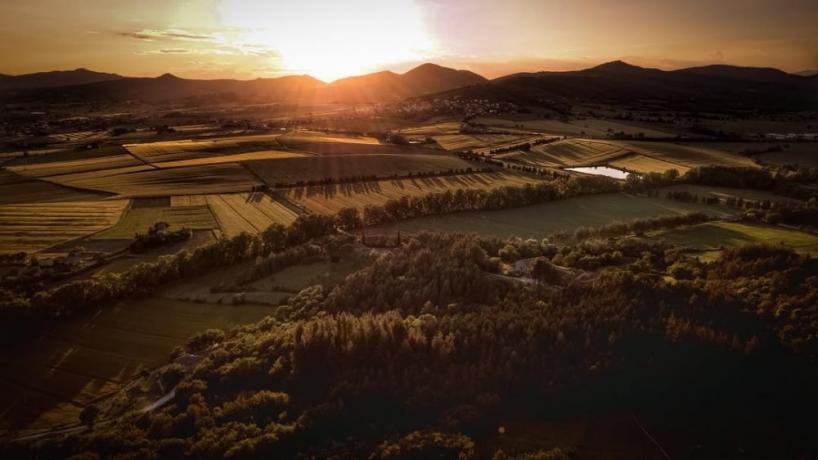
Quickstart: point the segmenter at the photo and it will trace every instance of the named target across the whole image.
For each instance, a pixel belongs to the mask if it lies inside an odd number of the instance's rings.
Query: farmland
[[[173,194],[224,193],[246,191],[261,183],[240,165],[235,163],[224,163],[209,165],[192,166],[181,168],[157,169],[147,165],[51,177],[46,180],[62,185],[105,192],[130,197],[168,196]]]
[[[511,115],[503,118],[476,118],[474,122],[488,126],[522,128],[554,135],[606,137],[613,133],[622,133],[635,136],[641,134],[650,138],[671,138],[675,136],[675,130],[671,127],[655,127],[642,124],[619,121],[596,119],[558,120],[552,119],[540,119],[523,115],[515,116]]]
[[[110,195],[103,193],[69,188],[43,181],[24,177],[5,170],[0,172],[0,205],[29,203],[33,204],[55,202],[86,201],[104,199]]]
[[[355,155],[350,154],[341,156],[319,156],[256,161],[246,163],[246,167],[271,186],[283,183],[294,183],[299,181],[320,180],[331,178],[336,179],[353,176],[390,176],[398,174],[403,175],[410,173],[447,171],[451,169],[465,169],[473,166],[469,163],[454,156],[439,154],[409,154],[401,155],[389,154]]]
[[[666,241],[679,246],[700,251],[710,251],[752,244],[782,245],[794,249],[799,252],[809,254],[813,257],[818,257],[818,236],[797,230],[773,226],[727,222],[712,222],[658,233],[652,237]]]
[[[579,227],[594,227],[641,218],[683,214],[691,212],[703,212],[717,216],[728,216],[736,210],[723,206],[710,206],[677,202],[665,199],[625,194],[606,194],[578,197],[544,204],[497,211],[467,212],[422,218],[375,227],[372,232],[390,234],[398,231],[413,233],[424,231],[467,233],[475,233],[479,235],[503,238],[507,238],[512,236],[542,238],[555,231],[572,231]]]
[[[435,192],[455,191],[459,189],[476,189],[487,190],[503,186],[521,186],[538,182],[537,179],[511,173],[498,172],[496,173],[481,173],[424,178],[398,179],[377,181],[288,188],[280,191],[287,199],[300,205],[313,213],[331,215],[346,207],[362,208],[368,204],[381,205],[391,199],[398,199],[405,196],[419,196]]]
[[[81,407],[96,398],[117,390],[125,383],[136,376],[141,369],[150,369],[164,362],[173,348],[184,343],[190,335],[206,329],[255,322],[271,312],[268,307],[249,305],[228,306],[200,304],[157,298],[122,303],[114,308],[106,309],[88,319],[74,321],[51,333],[22,350],[6,351],[1,356],[3,368],[14,371],[6,373],[0,383],[4,391],[0,400],[3,428],[26,426],[32,428],[76,421]]]
[[[217,154],[242,153],[255,150],[274,150],[281,145],[275,140],[279,137],[277,133],[267,135],[239,136],[207,139],[190,139],[137,144],[128,144],[124,146],[130,153],[144,162],[149,164],[206,157]]]
[[[22,251],[33,252],[105,229],[115,224],[127,205],[127,200],[110,200],[106,201],[41,203],[6,205],[0,205],[0,252],[9,253]]]
[[[109,229],[94,235],[95,238],[104,239],[131,238],[137,233],[146,233],[149,228],[159,222],[165,222],[171,225],[171,230],[178,230],[184,228],[195,230],[207,230],[217,228],[218,226],[208,206],[189,206],[187,207],[134,207],[128,210],[116,225]]]
[[[224,236],[231,237],[243,232],[254,234],[262,232],[273,223],[288,225],[294,221],[298,213],[284,204],[263,193],[241,193],[239,194],[225,194],[178,196],[173,196],[171,200],[172,209],[185,209],[191,206],[208,206],[213,213]]]

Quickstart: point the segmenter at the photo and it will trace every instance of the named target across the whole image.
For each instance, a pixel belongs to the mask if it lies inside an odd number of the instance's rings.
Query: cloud
[[[144,41],[177,41],[200,42],[207,42],[214,41],[218,38],[215,34],[195,33],[179,29],[167,29],[163,30],[151,29],[144,29],[137,31],[131,31],[119,32],[118,35],[125,37],[132,38]]]

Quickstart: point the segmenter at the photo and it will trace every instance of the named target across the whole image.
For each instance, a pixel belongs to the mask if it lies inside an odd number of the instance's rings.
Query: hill
[[[119,101],[131,100],[156,101],[202,96],[229,95],[240,97],[288,101],[318,100],[346,102],[371,102],[417,96],[483,83],[488,80],[474,73],[447,68],[431,64],[425,64],[403,74],[386,71],[342,79],[328,84],[307,75],[249,80],[205,80],[185,79],[169,74],[154,78],[132,78],[120,77],[94,81],[66,80],[66,84],[60,85],[55,82],[47,86],[3,86],[4,79],[0,80],[0,91],[8,89],[6,97],[15,100],[30,101],[35,100],[48,102],[98,100]]]
[[[444,96],[476,98],[507,101],[526,106],[557,106],[587,101],[662,109],[701,111],[714,110],[759,110],[788,111],[818,108],[818,78],[790,74],[774,69],[718,65],[667,71],[640,67],[616,61],[580,71],[520,73],[498,78],[486,84],[447,92]]]
[[[57,71],[34,73],[14,76],[8,75],[0,75],[0,90],[44,88],[50,88],[119,80],[123,78],[122,76],[115,74],[96,72],[81,68],[80,69],[65,71]]]

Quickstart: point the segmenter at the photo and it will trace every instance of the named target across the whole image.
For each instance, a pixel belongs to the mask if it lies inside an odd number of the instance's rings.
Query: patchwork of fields
[[[174,196],[170,199],[172,208],[186,209],[192,206],[208,206],[213,213],[224,236],[231,237],[243,232],[254,234],[262,232],[272,224],[277,223],[285,226],[291,224],[296,218],[298,213],[281,202],[273,199],[269,195],[258,193],[252,193]]]
[[[538,180],[527,176],[503,172],[498,172],[424,178],[402,179],[303,187],[284,189],[280,191],[288,200],[297,203],[313,213],[331,215],[346,207],[362,208],[367,205],[381,205],[391,199],[398,199],[405,196],[420,196],[434,192],[455,191],[459,189],[477,189],[488,190],[503,186],[522,186],[539,182]]]
[[[607,137],[610,133],[621,133],[634,136],[641,134],[649,138],[670,138],[676,135],[675,127],[669,126],[654,126],[642,123],[629,122],[599,119],[585,119],[566,121],[551,119],[538,119],[528,115],[511,115],[504,117],[486,117],[476,118],[473,122],[489,126],[521,128],[538,131],[555,135]]]
[[[9,205],[0,205],[0,253],[13,253],[22,251],[33,252],[76,238],[105,229],[117,223],[128,202],[127,200],[107,200],[101,201],[21,204]]]

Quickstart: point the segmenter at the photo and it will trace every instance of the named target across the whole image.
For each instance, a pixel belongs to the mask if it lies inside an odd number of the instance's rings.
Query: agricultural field
[[[23,164],[16,166],[7,166],[8,170],[23,175],[38,178],[68,174],[72,174],[119,168],[138,166],[144,164],[128,153],[121,153],[90,158],[80,158],[73,160],[54,161],[44,162],[34,162],[30,164]]]
[[[128,197],[166,196],[176,194],[219,193],[243,192],[261,184],[255,177],[239,164],[233,163],[225,163],[179,168],[158,169],[147,165],[50,177],[46,180],[62,185],[111,193]]]
[[[221,155],[235,153],[244,153],[249,151],[274,150],[280,148],[280,144],[276,140],[281,134],[265,134],[263,135],[235,136],[206,139],[189,139],[136,144],[129,144],[123,145],[130,153],[146,163],[152,164],[168,161],[186,160],[207,157],[213,155]]]
[[[533,130],[554,135],[602,137],[607,137],[612,133],[622,133],[635,136],[642,134],[646,137],[655,138],[670,138],[675,137],[677,133],[674,127],[656,127],[643,124],[601,119],[584,119],[565,121],[550,119],[539,119],[529,115],[511,115],[502,117],[491,117],[478,118],[473,121],[487,126],[519,128]]]
[[[370,155],[350,155],[339,156],[318,156],[256,161],[245,163],[246,167],[271,186],[296,182],[332,178],[336,179],[353,176],[389,176],[397,174],[404,175],[410,173],[447,171],[451,169],[463,169],[474,167],[469,163],[454,156],[439,154],[412,154],[398,155],[392,154]]]
[[[527,176],[504,172],[494,172],[438,177],[388,180],[342,184],[287,188],[279,191],[286,199],[299,205],[314,213],[328,215],[333,215],[346,206],[361,209],[368,204],[381,205],[391,199],[398,199],[405,196],[420,196],[435,192],[455,191],[459,189],[478,189],[485,190],[505,186],[520,186],[539,182],[538,180]]]
[[[338,134],[327,134],[319,132],[301,131],[295,131],[281,136],[278,140],[283,147],[297,151],[323,155],[351,155],[374,154],[397,154],[420,153],[426,150],[416,147],[403,145],[381,144],[375,137],[361,136],[350,136]]]
[[[788,144],[787,147],[777,152],[772,152],[755,155],[753,157],[761,162],[776,165],[797,165],[807,167],[818,168],[818,142],[805,143],[796,143]]]
[[[128,200],[107,200],[101,201],[46,203],[17,204],[13,205],[0,205],[0,253],[13,253],[22,251],[34,252],[103,230],[116,224],[128,204]]]
[[[231,237],[243,232],[254,234],[262,232],[273,223],[288,225],[294,221],[298,215],[297,211],[263,193],[256,192],[254,193],[224,194],[182,196],[172,196],[171,201],[172,209],[196,206],[209,206],[223,235]]]
[[[651,235],[652,238],[663,240],[679,246],[699,251],[704,251],[712,258],[712,252],[725,248],[729,248],[752,244],[782,245],[813,257],[818,257],[818,236],[797,230],[775,226],[739,223],[733,222],[712,222],[703,224],[670,230]]]
[[[0,399],[0,428],[26,427],[33,428],[76,422],[82,406],[101,396],[114,392],[144,369],[149,370],[165,362],[173,349],[182,344],[193,334],[211,328],[221,328],[255,322],[272,312],[269,307],[254,305],[211,305],[159,298],[152,298],[144,300],[131,301],[103,310],[87,319],[72,321],[49,333],[38,341],[26,344],[25,349],[5,351],[0,357],[3,367],[8,370],[0,382],[3,391]]]
[[[618,222],[626,222],[641,218],[677,215],[693,212],[703,212],[716,216],[728,216],[738,211],[730,207],[677,202],[672,200],[618,193],[577,197],[543,204],[505,210],[491,211],[468,212],[426,217],[374,227],[372,233],[392,234],[396,232],[413,233],[429,231],[464,233],[474,233],[485,236],[504,238],[515,236],[524,237],[543,238],[556,231],[572,231],[579,227],[595,227]]]
[[[703,145],[691,145],[678,143],[664,142],[613,141],[607,141],[612,144],[620,146],[623,150],[630,151],[670,163],[690,168],[702,166],[753,167],[758,167],[752,159],[745,156]]]
[[[270,150],[257,151],[227,155],[219,155],[197,158],[162,162],[154,165],[159,168],[174,168],[195,166],[212,165],[227,163],[234,163],[250,161],[269,160],[288,158],[296,158],[305,156],[304,154],[288,151]]]
[[[74,189],[43,181],[24,177],[5,170],[0,170],[0,205],[32,203],[43,203],[99,200],[110,196],[109,194],[91,191]]]
[[[170,230],[178,230],[184,228],[195,230],[210,230],[219,227],[208,206],[171,207],[131,207],[114,227],[94,235],[94,238],[103,239],[110,239],[131,238],[137,233],[146,233],[150,227],[159,222],[165,222],[170,224]]]
[[[428,125],[420,126],[402,129],[397,132],[408,137],[420,137],[435,136],[459,134],[462,123],[459,121],[449,121]]]
[[[529,135],[491,134],[453,134],[449,135],[435,136],[433,138],[439,146],[445,150],[450,151],[469,149],[488,150],[492,148],[500,148],[525,142],[536,138]]]
[[[694,195],[701,197],[717,197],[723,202],[730,198],[739,199],[746,201],[763,202],[763,201],[778,202],[797,202],[797,200],[772,193],[764,191],[747,189],[742,189],[685,184],[683,185],[676,185],[660,188],[662,194],[669,191],[686,191]]]
[[[627,171],[640,174],[653,173],[662,173],[671,169],[676,169],[680,175],[684,174],[691,169],[684,165],[672,163],[648,156],[636,154],[628,154],[607,163],[610,166]]]
[[[523,152],[512,157],[515,161],[531,166],[540,167],[574,167],[586,165],[598,165],[628,155],[627,151],[606,141],[601,141],[571,139],[535,146],[528,152]]]
[[[366,266],[370,262],[366,256],[356,253],[350,253],[341,257],[340,262],[334,263],[324,260],[303,263],[286,268],[271,275],[248,284],[240,289],[225,289],[231,292],[213,292],[212,287],[224,287],[234,285],[238,277],[246,270],[252,267],[252,263],[245,263],[232,267],[215,271],[197,278],[181,282],[162,290],[159,295],[171,299],[217,304],[249,303],[271,305],[279,305],[282,301],[305,288],[315,285],[322,285],[325,289],[329,289],[350,274]]]

